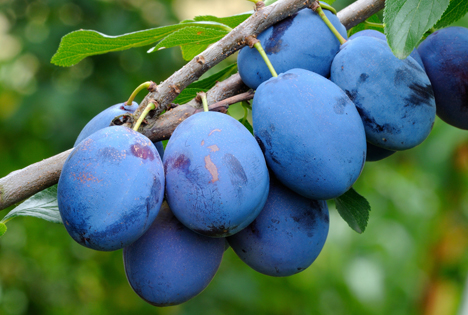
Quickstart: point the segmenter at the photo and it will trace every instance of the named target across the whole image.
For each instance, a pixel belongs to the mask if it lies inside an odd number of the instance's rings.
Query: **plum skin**
[[[225,238],[212,238],[200,235],[183,226],[171,213],[167,203],[163,203],[160,212],[148,231],[143,236],[123,250],[123,258],[126,276],[131,287],[139,296],[149,303],[156,306],[167,306],[180,304],[196,296],[206,288],[219,268],[225,248]]]
[[[344,92],[332,82],[313,72],[301,69],[293,69],[261,84],[257,90],[253,100],[252,111],[254,134],[263,150],[269,168],[282,183],[300,195],[312,199],[324,200],[337,197],[347,191],[359,177],[365,162],[366,154],[366,142],[363,124],[355,106]]]
[[[433,86],[437,109],[437,114],[442,120],[451,125],[461,129],[468,130],[468,29],[461,27],[449,27],[437,31],[428,36],[419,46],[418,50],[425,65],[427,74]]]
[[[368,36],[383,40],[383,41],[387,41],[385,34],[382,33],[378,31],[370,29],[366,29],[368,30],[363,30],[356,33],[349,37],[349,41],[359,37],[364,36]],[[411,52],[410,57],[411,57],[421,66],[424,71],[426,69],[425,68],[422,60],[419,54],[417,49],[415,49]]]
[[[152,142],[144,136],[128,128],[120,126],[115,126],[101,129],[79,143],[66,160],[59,180],[57,196],[60,214],[67,230],[71,237],[81,245],[97,250],[106,251],[116,250],[128,245],[140,237],[150,226],[157,215],[164,197],[164,170],[158,153]]]
[[[355,104],[361,116],[366,132],[367,141],[374,145],[388,150],[395,151],[410,149],[424,141],[431,131],[435,118],[436,107],[431,82],[424,71],[412,57],[401,60],[394,56],[386,42],[373,37],[361,36],[345,43],[335,58],[332,64],[330,79],[343,89]]]
[[[300,68],[309,70],[317,73],[325,77],[329,76],[331,64],[334,57],[339,50],[340,44],[338,40],[323,21],[318,14],[309,9],[304,9],[291,16],[268,28],[257,36],[260,42],[273,66],[278,74],[285,72],[294,68]],[[254,48],[245,47],[239,53],[237,62],[240,76],[246,85],[256,90],[260,84],[272,77],[269,70],[258,51]],[[336,15],[327,10],[323,10],[326,16],[345,39],[347,38],[347,33],[345,28],[340,22]],[[313,37],[309,38],[303,37],[313,31]]]
[[[81,141],[97,131],[104,128],[109,127],[113,119],[118,116],[129,113],[133,113],[138,108],[138,104],[136,102],[132,102],[132,105],[128,106],[125,102],[117,104],[111,106],[102,111],[91,119],[83,128],[77,138],[73,147],[76,147]],[[163,146],[161,142],[154,142],[155,145],[162,160],[164,151]]]
[[[264,157],[255,139],[245,127],[233,118],[227,115],[215,112],[202,112],[189,117],[178,126],[172,135],[166,147],[164,158],[164,165],[166,173],[166,197],[170,207],[176,217],[186,226],[196,232],[210,237],[224,237],[236,233],[251,223],[262,209],[267,197],[269,184],[269,177]]]
[[[279,277],[289,276],[301,272],[310,266],[320,253],[325,243],[328,234],[329,224],[328,208],[326,202],[309,199],[296,194],[271,176],[270,189],[267,201],[261,213],[249,226],[238,233],[227,238],[228,242],[239,257],[254,270],[267,275]]]

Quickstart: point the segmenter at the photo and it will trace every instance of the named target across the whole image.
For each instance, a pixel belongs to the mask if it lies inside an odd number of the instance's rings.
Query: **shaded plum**
[[[134,101],[131,106],[126,105],[126,103],[120,103],[109,107],[98,114],[89,121],[82,130],[79,135],[75,142],[74,147],[76,147],[81,141],[97,131],[104,128],[109,127],[110,124],[115,117],[128,113],[133,113],[138,108],[138,104]],[[163,146],[161,142],[154,142],[155,145],[162,160],[164,152]]]
[[[204,290],[213,278],[218,269],[222,259],[225,247],[225,238],[211,238],[197,234],[188,229],[173,216],[166,202],[164,202],[158,215],[148,231],[134,243],[123,249],[123,260],[127,279],[131,287],[142,299],[155,306],[167,306],[180,304],[194,297]]]
[[[418,50],[425,65],[427,74],[433,86],[437,109],[437,115],[444,121],[449,124],[458,128],[468,130],[468,29],[461,27],[449,27],[435,32],[430,35],[419,45]]]
[[[161,160],[152,142],[144,136],[128,128],[120,126],[114,126],[99,130],[78,144],[69,156],[64,164],[58,185],[58,203],[61,217],[68,232],[75,241],[82,245],[93,249],[105,251],[117,250],[132,243],[142,235],[150,226],[157,215],[164,197],[164,172]]]
[[[386,42],[373,37],[361,36],[345,43],[333,61],[330,79],[343,89],[357,107],[365,128],[367,141],[372,144],[385,149],[395,151],[409,149],[419,144],[430,134],[435,118],[435,101],[431,84],[424,70],[411,57],[401,60],[394,56]]]
[[[390,156],[396,152],[396,151],[387,150],[373,145],[371,143],[367,142],[367,152],[366,161],[370,162],[377,161],[384,159]]]
[[[248,265],[255,270],[266,275],[281,277],[288,276],[301,272],[311,265],[323,248],[327,237],[329,226],[329,217],[327,203],[323,201],[311,200],[296,194],[271,176],[269,195],[265,206],[259,215],[249,226],[238,233],[227,238],[228,242],[239,257]]]
[[[278,74],[296,68],[306,69],[317,73],[325,77],[329,76],[331,64],[334,57],[339,50],[340,44],[338,40],[323,21],[318,14],[309,9],[304,9],[268,28],[257,37],[261,43],[273,66]],[[263,82],[272,77],[270,72],[258,51],[254,48],[245,47],[239,53],[237,61],[240,75],[245,84],[251,88],[255,89]],[[340,22],[336,15],[327,10],[324,10],[325,14],[331,22],[344,38],[347,38],[346,29]],[[308,37],[307,34],[313,34],[313,36]]]
[[[253,126],[255,135],[263,151],[268,165],[277,178],[285,185],[297,193],[308,198],[322,200],[334,198],[346,192],[358,178],[364,165],[366,154],[366,142],[363,124],[355,106],[344,92],[332,82],[317,74],[303,69],[293,69],[261,84],[257,90],[253,102]]]
[[[252,222],[261,210],[267,198],[269,182],[268,172],[263,154],[254,138],[246,128],[235,119],[227,115],[215,112],[204,112],[193,115],[182,122],[173,133],[166,147],[164,158],[164,165],[166,173],[166,198],[175,216],[186,226],[194,231],[207,236],[220,237],[231,235],[239,231]]]
[[[363,30],[356,33],[351,36],[350,36],[349,40],[351,40],[361,36],[368,36],[380,39],[384,41],[387,41],[385,34],[382,33],[378,31],[370,29],[366,30]],[[422,60],[416,48],[411,52],[410,57],[412,57],[425,71],[425,68]]]

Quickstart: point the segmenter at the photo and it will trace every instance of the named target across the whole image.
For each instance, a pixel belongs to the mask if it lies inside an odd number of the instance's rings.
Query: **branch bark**
[[[218,42],[211,46],[158,86],[157,92],[149,92],[139,107],[146,107],[150,99],[154,99],[162,106],[167,107],[183,89],[196,80],[209,69],[235,52],[245,46],[245,37],[252,35],[257,35],[270,26],[311,4],[314,0],[280,0],[274,4],[259,10]],[[57,183],[64,163],[71,151],[71,149],[57,155],[14,172],[0,179],[0,211],[29,197],[40,191]],[[196,112],[200,105],[195,99],[188,103],[171,109],[162,115],[148,120],[148,124],[138,130],[153,141],[158,140],[168,139],[179,123]],[[359,0],[337,13],[341,23],[348,29],[356,25],[383,8],[386,0]],[[217,84],[207,92],[208,104],[211,105],[248,90],[241,80],[239,75],[235,74],[226,80]],[[215,106],[227,106],[225,104]]]

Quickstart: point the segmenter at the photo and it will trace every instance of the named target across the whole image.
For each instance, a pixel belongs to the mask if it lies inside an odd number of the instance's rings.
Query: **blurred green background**
[[[373,206],[368,228],[361,236],[350,229],[330,204],[331,223],[329,237],[321,254],[310,268],[299,274],[286,278],[275,278],[258,274],[242,263],[231,249],[227,251],[219,271],[210,285],[203,293],[183,305],[158,309],[142,301],[132,290],[125,279],[121,251],[106,253],[89,250],[74,243],[63,227],[34,218],[17,218],[8,223],[8,231],[0,240],[0,315],[33,314],[345,314],[467,314],[468,230],[468,132],[449,127],[438,119],[427,141],[413,150],[398,153],[384,161],[367,164],[355,187]],[[180,20],[203,14],[226,16],[251,10],[252,4],[246,1],[196,0],[111,0],[89,1],[47,0],[0,0],[0,177],[70,148],[79,132],[89,119],[110,105],[123,102],[137,85],[147,80],[162,81],[184,64],[178,47],[148,55],[145,48],[135,49],[88,58],[71,68],[59,68],[49,63],[63,35],[78,29],[95,29],[110,36],[175,23]],[[333,5],[339,10],[351,1],[339,0]],[[468,27],[468,17],[456,24]],[[0,212],[0,218],[6,214],[11,208]]]

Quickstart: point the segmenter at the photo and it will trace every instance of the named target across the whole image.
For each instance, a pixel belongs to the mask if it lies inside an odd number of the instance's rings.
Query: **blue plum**
[[[215,112],[204,112],[193,115],[182,122],[173,133],[166,147],[164,159],[164,165],[166,173],[166,198],[175,216],[186,226],[196,232],[210,237],[222,237],[234,234],[250,224],[262,209],[268,195],[269,179],[267,167],[262,152],[254,138],[246,128],[235,119],[227,115]]]
[[[378,31],[370,29],[366,30],[360,31],[350,36],[349,40],[351,40],[361,36],[368,36],[380,39],[384,41],[387,41],[385,34],[382,33]],[[412,57],[423,69],[424,70],[425,68],[423,62],[416,48],[411,52],[410,57]]]
[[[373,145],[371,143],[367,142],[367,152],[366,161],[371,162],[378,161],[388,157],[395,153],[396,151],[387,150]]]
[[[129,113],[133,113],[138,108],[138,104],[134,101],[130,106],[125,103],[120,103],[109,107],[98,114],[89,121],[82,130],[79,135],[75,142],[74,147],[76,147],[81,141],[97,131],[104,128],[109,127],[110,124],[115,117],[124,114]],[[155,145],[162,160],[164,152],[163,144],[160,142],[154,142]]]
[[[431,84],[424,70],[411,57],[401,60],[394,56],[386,42],[373,37],[361,36],[345,43],[333,61],[330,79],[345,91],[355,104],[361,116],[366,132],[367,141],[372,144],[385,149],[395,151],[410,149],[421,143],[430,134],[435,118],[435,101]]]
[[[437,109],[437,115],[444,121],[449,124],[458,128],[468,130],[468,29],[461,27],[449,27],[435,32],[430,35],[419,45],[418,50],[425,65],[427,74],[433,86]]]
[[[359,177],[366,158],[366,142],[363,124],[355,106],[344,92],[332,82],[317,74],[303,69],[293,69],[261,84],[257,90],[253,102],[252,111],[254,133],[264,152],[268,166],[279,180],[285,185],[297,193],[308,198],[323,200],[337,197],[347,191]]]
[[[327,237],[329,226],[329,217],[327,205],[325,201],[312,200],[301,196],[288,189],[271,175],[270,189],[267,201],[261,213],[249,226],[238,233],[227,238],[228,242],[236,253],[245,263],[258,272],[272,276],[289,276],[303,271],[313,263],[323,248]]]
[[[76,146],[64,164],[58,185],[58,203],[61,217],[68,232],[75,241],[82,245],[93,249],[105,251],[117,250],[134,242],[149,228],[156,217],[163,200],[164,192],[164,172],[162,163],[158,153],[152,142],[144,136],[128,128],[120,126],[115,126],[101,129],[86,138]]]
[[[143,299],[154,306],[167,306],[180,304],[196,296],[206,288],[214,276],[219,267],[223,256],[225,245],[225,238],[211,238],[197,234],[183,226],[172,214],[166,202],[164,202],[158,215],[148,231],[135,242],[124,248],[123,253],[124,266],[128,282],[136,293]]]
[[[309,70],[317,73],[323,76],[329,76],[331,63],[334,57],[339,50],[340,44],[338,40],[323,21],[318,14],[309,9],[304,9],[268,28],[258,36],[260,42],[277,73],[282,73],[295,68],[300,68]],[[245,84],[251,88],[256,89],[263,82],[272,77],[270,72],[258,51],[254,48],[245,47],[239,53],[237,61],[240,75]],[[344,38],[347,38],[346,29],[340,22],[337,16],[327,10],[324,10],[325,14],[331,22]]]

